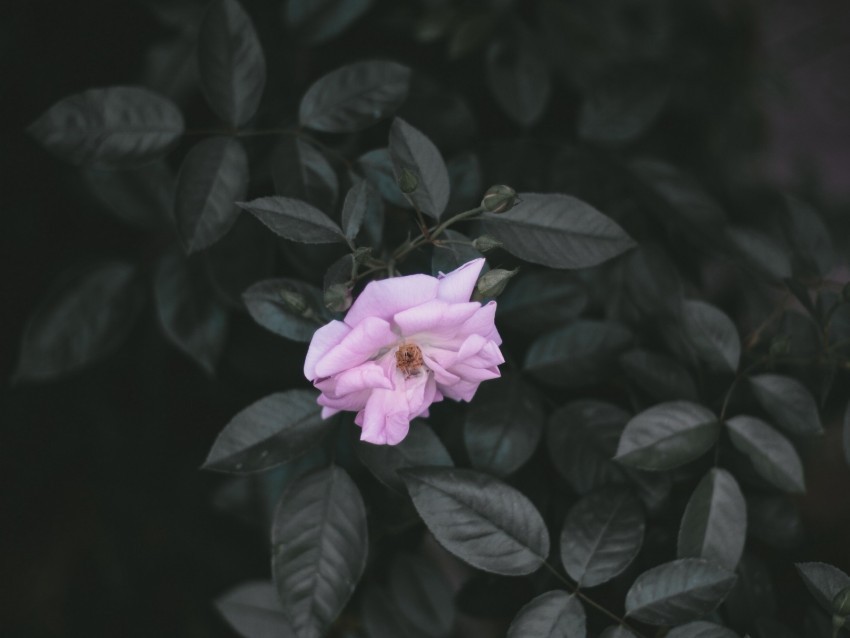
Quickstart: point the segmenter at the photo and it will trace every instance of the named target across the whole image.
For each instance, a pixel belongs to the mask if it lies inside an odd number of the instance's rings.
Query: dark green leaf
[[[297,31],[299,36],[307,42],[317,44],[331,39],[343,32],[372,6],[374,0],[287,0],[284,5],[283,12],[283,17],[286,24]]]
[[[421,632],[418,627],[413,626],[402,614],[385,587],[370,583],[363,592],[361,604],[362,608],[361,613],[364,629],[368,638],[425,638],[426,635]]]
[[[602,486],[624,482],[623,470],[611,459],[615,455],[618,441],[629,416],[627,412],[614,405],[593,400],[581,400],[566,405],[554,412],[549,419],[546,436],[546,447],[554,466],[576,492],[583,494]]]
[[[795,504],[785,496],[775,495],[764,495],[750,494],[747,499],[748,513],[748,533],[769,545],[783,549],[794,547],[802,541],[803,535],[803,524]]]
[[[325,214],[304,201],[278,196],[257,198],[249,202],[239,202],[238,206],[251,213],[276,234],[287,239],[303,243],[314,244],[331,243],[344,241],[344,236],[340,227]]]
[[[735,586],[724,604],[724,608],[727,614],[730,626],[749,629],[753,626],[753,620],[758,617],[765,616],[771,617],[776,615],[777,606],[773,583],[773,576],[767,563],[752,553],[745,552],[737,568],[738,578]]]
[[[759,475],[780,489],[793,493],[804,493],[806,489],[802,462],[793,445],[781,434],[762,420],[752,417],[740,415],[726,422],[732,443],[740,451],[748,456]]]
[[[636,245],[620,226],[588,204],[569,195],[525,193],[520,195],[520,203],[508,211],[500,214],[485,213],[485,229],[503,243],[506,250],[524,260],[554,268],[584,268],[596,265],[617,256]]]
[[[395,118],[390,130],[388,150],[392,161],[395,178],[398,184],[405,171],[413,175],[417,183],[415,189],[405,195],[413,206],[423,213],[435,219],[439,219],[445,209],[449,199],[450,189],[448,170],[441,154],[434,144],[422,133],[400,118]]]
[[[203,262],[189,261],[181,254],[171,252],[163,255],[157,264],[154,277],[154,294],[159,322],[168,340],[197,363],[208,374],[213,374],[218,360],[224,347],[228,328],[228,314],[214,294]]]
[[[272,571],[280,599],[298,638],[318,638],[324,636],[351,596],[365,568],[368,549],[366,513],[364,503],[357,487],[342,469],[332,466],[304,476],[288,487],[281,496],[275,511],[271,537],[272,547]]]
[[[223,594],[214,603],[219,612],[235,631],[246,638],[263,638],[269,636],[275,636],[279,638],[295,638],[291,626],[278,598],[277,592],[273,584],[267,581],[249,581],[241,584]]]
[[[266,65],[264,55],[251,19],[237,0],[214,0],[207,9],[200,26],[198,38],[198,64],[201,86],[209,104],[219,117],[234,127],[243,126],[257,111],[266,82]]]
[[[719,431],[719,424],[715,415],[708,409],[695,403],[684,401],[674,401],[657,405],[633,417],[626,426],[619,442],[616,459],[625,465],[641,469],[658,471],[672,469],[695,459],[707,451],[716,441]]]
[[[497,311],[498,324],[519,331],[539,334],[563,325],[578,317],[588,304],[588,296],[580,281],[570,274],[548,270],[530,270],[520,273],[499,299]]]
[[[103,358],[117,349],[130,332],[143,303],[143,291],[136,277],[137,271],[135,267],[126,263],[110,262],[98,266],[72,280],[66,287],[54,291],[41,301],[27,322],[22,339],[19,362],[14,378],[23,381],[47,380],[76,371]]]
[[[523,575],[536,571],[547,557],[549,550],[549,535],[542,518],[531,502],[517,490],[488,475],[469,470],[435,468],[406,469],[399,473],[407,486],[415,507],[436,539],[449,551],[471,565],[483,570],[504,575]]]
[[[542,53],[534,35],[528,30],[522,27],[510,38],[492,43],[487,52],[487,77],[490,89],[499,105],[511,119],[524,127],[529,127],[539,120],[547,106],[551,90],[551,84],[546,57]]]
[[[585,638],[587,634],[585,613],[580,601],[575,596],[559,590],[553,590],[540,595],[523,607],[508,629],[507,638]]]
[[[791,276],[791,264],[787,253],[771,237],[751,229],[729,227],[724,231],[732,249],[743,262],[757,273],[777,281],[782,280]]]
[[[713,561],[731,571],[735,570],[741,557],[746,539],[747,519],[746,504],[741,490],[733,476],[724,469],[712,468],[697,486],[689,501],[684,513],[678,535],[678,550],[677,554],[679,558],[703,558]]]
[[[358,158],[357,162],[365,177],[381,195],[386,201],[395,206],[406,208],[410,208],[410,204],[398,187],[393,170],[393,163],[387,148],[371,150]]]
[[[204,469],[243,474],[265,470],[298,457],[315,446],[325,437],[335,421],[322,419],[320,406],[316,403],[316,392],[294,389],[268,396],[252,404],[233,417],[218,436],[204,464]]]
[[[622,626],[610,626],[603,631],[599,638],[635,638],[635,634],[629,630]]]
[[[246,307],[255,321],[267,329],[279,335],[295,341],[309,342],[316,329],[325,323],[326,314],[324,308],[322,291],[307,283],[290,279],[272,279],[258,282],[245,291],[243,298]],[[285,291],[291,291],[302,295],[306,302],[310,316],[296,312],[285,304],[280,294]]]
[[[390,594],[397,608],[410,625],[417,628],[423,634],[432,638],[441,638],[450,634],[455,619],[455,609],[452,587],[437,565],[432,560],[408,555],[398,555],[390,570],[389,585]]]
[[[581,587],[593,587],[606,582],[623,572],[634,559],[641,548],[644,536],[645,522],[641,505],[627,490],[610,488],[586,496],[571,508],[567,516],[560,537],[561,560],[568,575]]]
[[[320,78],[308,90],[302,99],[299,110],[299,121],[302,126],[321,131],[339,133],[353,132],[367,127],[393,113],[406,99],[410,82],[410,68],[393,62],[375,60],[356,63],[342,67]]]
[[[622,368],[631,381],[654,398],[662,401],[680,399],[693,400],[697,399],[697,391],[690,373],[675,360],[667,356],[640,349],[625,352],[619,359]]]
[[[208,247],[225,235],[236,221],[239,212],[236,202],[245,198],[249,179],[248,158],[243,146],[238,140],[228,137],[212,137],[199,142],[185,157],[178,176],[174,209],[177,225],[187,251],[191,253]]]
[[[686,300],[683,305],[682,318],[684,332],[697,357],[708,364],[710,368],[720,371],[736,372],[740,359],[741,347],[736,327],[729,317],[715,306],[699,300]]]
[[[668,625],[686,622],[704,615],[718,607],[728,594],[736,580],[735,574],[710,561],[701,559],[687,558],[664,563],[645,572],[637,578],[627,594],[625,604],[627,616],[651,625]]]
[[[788,214],[787,233],[807,271],[816,273],[825,276],[830,272],[836,260],[836,256],[830,232],[824,223],[819,213],[808,204],[791,196],[785,195],[785,201]]]
[[[533,454],[541,437],[546,417],[540,396],[517,375],[507,375],[481,386],[467,412],[463,433],[466,448],[474,468],[500,476],[505,476],[519,469]]]
[[[377,193],[366,180],[360,180],[351,187],[347,194],[343,205],[342,216],[342,226],[347,239],[354,240],[358,233],[368,212],[376,205],[381,203],[377,201],[379,197]]]
[[[151,230],[168,228],[171,224],[175,185],[175,177],[165,161],[157,161],[138,168],[120,171],[89,169],[83,171],[83,178],[97,200],[111,213],[120,219],[134,226]]]
[[[337,174],[323,153],[312,144],[298,137],[284,136],[275,148],[271,160],[271,172],[277,194],[305,201],[323,211],[332,211],[338,198],[339,184]]]
[[[733,631],[725,627],[711,622],[703,621],[695,621],[677,627],[673,629],[667,634],[667,638],[738,638],[738,635]]]
[[[632,337],[628,329],[619,323],[590,320],[577,320],[571,324],[538,337],[532,344],[525,357],[524,369],[545,383],[560,386],[581,386],[596,382],[602,379],[615,361],[618,353],[630,345]]]
[[[404,483],[398,473],[399,470],[416,467],[446,466],[451,468],[454,464],[446,448],[428,424],[420,420],[414,420],[407,435],[402,442],[394,446],[373,444],[360,441],[356,448],[356,453],[363,464],[384,484],[401,492],[405,491]]]
[[[823,608],[832,613],[833,609],[833,600],[838,593],[850,586],[850,576],[841,570],[831,565],[819,562],[808,562],[806,563],[796,563],[795,565],[803,580],[805,586]],[[845,618],[845,626],[850,627],[850,622]]]
[[[46,111],[28,130],[42,145],[58,156],[76,165],[96,165],[114,167],[143,164],[165,154],[183,133],[184,124],[181,112],[171,101],[147,89],[132,87],[112,87],[100,89],[91,89],[60,100]]]
[[[432,256],[431,267],[432,273],[435,277],[440,273],[448,273],[468,262],[484,256],[472,246],[472,241],[465,235],[452,229],[448,229],[441,234],[441,239],[436,242]],[[488,272],[489,268],[485,263],[481,273]]]
[[[823,430],[815,400],[807,388],[795,379],[781,375],[769,374],[763,374],[750,378],[750,385],[758,402],[775,421],[779,427],[794,435],[814,435],[821,434]]]

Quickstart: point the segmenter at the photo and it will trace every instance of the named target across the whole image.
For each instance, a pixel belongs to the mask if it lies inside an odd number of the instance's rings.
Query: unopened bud
[[[400,173],[397,180],[398,186],[402,193],[409,194],[414,192],[418,188],[419,182],[417,175],[404,167]]]
[[[280,296],[286,309],[298,315],[305,316],[309,311],[309,306],[306,299],[302,294],[294,291],[284,289],[279,291]]]
[[[327,309],[333,312],[343,312],[352,306],[352,300],[351,289],[345,284],[333,284],[324,292],[324,302]]]
[[[473,240],[472,244],[474,248],[483,253],[493,249],[502,247],[503,243],[491,236],[487,235],[483,235]]]
[[[770,356],[781,356],[789,354],[791,350],[791,346],[790,337],[786,335],[780,335],[774,338],[770,346]]]
[[[833,613],[838,616],[840,616],[845,619],[850,615],[850,585],[837,593],[832,600]]]
[[[508,210],[518,203],[518,199],[516,191],[508,185],[496,185],[490,187],[485,193],[480,205],[485,211],[493,213],[501,213]]]
[[[484,274],[478,281],[476,287],[478,295],[482,298],[495,298],[503,292],[508,282],[519,270],[493,269]]]
[[[352,254],[354,261],[359,265],[365,262],[370,256],[372,251],[371,247],[358,247]]]

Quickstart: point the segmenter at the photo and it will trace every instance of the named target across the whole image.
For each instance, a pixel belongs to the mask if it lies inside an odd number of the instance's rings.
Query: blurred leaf
[[[450,59],[455,60],[463,57],[484,46],[498,24],[498,15],[492,12],[482,11],[456,22],[453,34],[449,40],[447,54]]]
[[[104,358],[118,348],[130,332],[143,305],[144,295],[135,266],[119,262],[109,262],[97,266],[71,280],[61,289],[55,289],[42,299],[27,321],[21,341],[20,357],[14,377],[14,381],[44,381],[73,372]]]
[[[443,547],[472,566],[489,572],[506,575],[524,575],[537,570],[549,554],[549,536],[543,519],[530,501],[517,490],[488,475],[470,470],[435,468],[405,469],[400,475],[407,486],[415,507],[431,532]]]
[[[787,288],[807,311],[819,325],[821,321],[821,315],[818,309],[814,304],[807,286],[803,283],[795,279],[789,277],[783,282]]]
[[[693,347],[698,358],[707,363],[712,369],[734,373],[737,369],[740,359],[741,347],[737,329],[729,317],[715,306],[699,300],[686,300],[683,305],[682,319],[684,332],[689,343]]]
[[[694,491],[686,507],[679,530],[677,557],[682,558],[702,558],[713,561],[731,571],[735,571],[742,554],[746,538],[747,520],[746,503],[736,480],[730,473],[723,469],[713,468],[701,480]]]
[[[167,339],[179,349],[191,358],[209,375],[213,375],[218,360],[224,348],[228,329],[228,314],[213,293],[203,262],[189,261],[183,255],[176,252],[164,253],[157,263],[154,276],[154,295],[159,322]]]
[[[748,533],[767,544],[777,548],[786,549],[797,546],[803,539],[803,524],[795,504],[784,495],[762,495],[750,494],[747,499],[748,513]]]
[[[400,492],[405,492],[404,482],[398,474],[399,470],[416,467],[445,466],[452,467],[454,463],[444,445],[428,424],[420,420],[414,420],[406,437],[397,445],[376,445],[365,442],[358,443],[355,449],[358,457],[377,479],[386,485]]]
[[[450,184],[450,197],[446,208],[450,211],[460,211],[472,208],[479,203],[483,193],[482,170],[480,162],[477,155],[471,152],[467,152],[456,156],[447,162],[447,167]]]
[[[770,374],[763,374],[749,378],[750,385],[757,400],[764,409],[776,422],[779,427],[794,435],[814,435],[821,434],[823,430],[815,401],[808,389],[795,379],[786,376]]]
[[[274,585],[267,581],[249,581],[230,589],[215,601],[216,608],[232,628],[244,638],[263,638],[269,636],[276,636],[280,638],[295,638],[288,619],[281,605]]]
[[[368,638],[424,638],[425,634],[416,626],[409,623],[395,604],[386,588],[371,582],[364,590],[361,601],[361,612],[362,622]]]
[[[404,101],[408,94],[411,73],[409,68],[393,62],[373,60],[347,65],[327,74],[315,82],[303,96],[299,109],[299,122],[302,126],[320,131],[338,133],[354,132],[369,126],[393,113]]]
[[[93,169],[87,169],[82,172],[83,179],[95,197],[108,211],[121,220],[134,226],[148,230],[165,229],[171,225],[175,185],[175,178],[165,161],[157,161],[138,168],[118,171],[108,171]]]
[[[319,638],[327,632],[351,596],[365,568],[368,549],[366,510],[358,488],[344,470],[332,465],[302,477],[287,488],[281,496],[275,511],[271,537],[272,547],[272,572],[281,602],[299,638]]]
[[[299,37],[312,44],[317,44],[330,40],[344,31],[353,23],[371,8],[374,0],[286,0],[283,7],[283,18],[286,24],[298,32]]]
[[[539,595],[522,608],[508,629],[507,638],[582,638],[586,638],[586,618],[582,604],[575,595],[571,595],[559,590],[554,590]]]
[[[645,522],[641,505],[627,490],[609,488],[586,496],[570,509],[563,526],[560,538],[561,561],[568,575],[581,587],[592,587],[603,584],[623,572],[636,557],[643,543]]]
[[[472,466],[476,469],[499,476],[506,476],[514,472],[527,462],[536,449],[541,437],[546,418],[541,397],[517,375],[510,374],[483,384],[476,394],[476,399],[468,408],[463,430],[464,441]]]
[[[240,127],[246,124],[256,112],[263,94],[266,81],[266,67],[265,58],[256,32],[249,16],[237,0],[213,0],[207,9],[200,26],[198,41],[198,64],[201,86],[208,102],[218,116],[233,127]]]
[[[183,134],[184,126],[182,113],[171,101],[147,89],[120,86],[107,88],[90,89],[63,99],[52,106],[27,130],[40,144],[59,157],[76,165],[95,165],[103,167],[125,167],[149,162],[165,154]]]
[[[327,314],[324,308],[322,291],[311,285],[297,280],[281,278],[259,281],[244,292],[243,299],[246,307],[255,321],[270,331],[294,341],[309,342],[317,328],[324,324]],[[281,296],[284,291],[294,292],[302,296],[306,302],[309,316],[297,312],[286,304]]]
[[[196,144],[185,157],[178,176],[174,209],[177,225],[187,251],[191,253],[208,247],[223,237],[230,230],[240,212],[235,202],[244,199],[248,187],[249,177],[248,158],[243,146],[238,140],[228,137],[210,137]]]
[[[354,184],[346,195],[342,212],[342,224],[344,232],[346,238],[353,241],[357,236],[367,214],[378,202],[379,195],[365,179]]]
[[[735,582],[735,574],[710,561],[701,559],[687,558],[664,563],[645,572],[636,579],[626,596],[625,607],[627,616],[651,625],[669,625],[683,623],[702,616],[715,609],[725,599]]]
[[[783,248],[767,235],[751,229],[745,228],[727,227],[725,230],[726,238],[733,252],[752,270],[773,280],[778,281],[791,277],[791,262]]]
[[[320,406],[316,403],[316,393],[308,390],[295,389],[270,395],[253,403],[233,417],[218,436],[203,466],[204,469],[231,473],[244,474],[265,470],[298,457],[319,444],[333,427],[334,419],[322,419]]]
[[[823,222],[819,214],[808,204],[787,194],[784,199],[788,215],[786,229],[789,238],[805,268],[806,274],[813,272],[825,276],[831,271],[836,260],[836,256],[830,232]]]
[[[850,403],[848,403],[844,416],[843,423],[843,440],[844,456],[849,468],[850,466]]]
[[[547,107],[551,91],[551,82],[546,59],[533,33],[526,28],[517,28],[511,37],[492,43],[487,51],[487,78],[490,89],[497,102],[509,117],[523,127],[528,128],[538,121]]]
[[[436,276],[440,273],[448,273],[468,262],[483,257],[482,253],[473,247],[470,238],[455,230],[447,229],[435,243],[431,263],[432,274]],[[486,263],[482,269],[482,273],[488,272],[489,268]]]
[[[599,638],[636,638],[635,634],[623,626],[614,625],[605,629],[602,633]]]
[[[519,331],[539,334],[563,325],[578,317],[588,304],[588,296],[583,286],[579,280],[566,273],[543,270],[527,270],[520,273],[499,299],[497,310],[498,325]]]
[[[616,360],[618,353],[629,346],[632,336],[627,328],[618,323],[579,319],[564,327],[545,334],[537,338],[531,345],[526,355],[523,369],[545,383],[558,386],[580,386],[594,383],[603,379],[606,372]]]
[[[387,202],[395,206],[406,208],[411,208],[410,204],[398,187],[393,170],[393,163],[387,148],[371,150],[358,158],[357,163],[365,177]]]
[[[514,577],[499,576],[482,572],[476,571],[461,587],[456,596],[456,605],[461,613],[475,618],[496,619],[506,624],[513,618],[535,593],[528,579],[518,579]]]
[[[446,207],[450,193],[450,185],[447,167],[438,149],[425,135],[400,118],[395,118],[390,129],[388,150],[392,161],[396,184],[401,179],[403,174],[413,175],[417,183],[416,187],[405,195],[412,205],[421,212],[435,219],[439,219]]]
[[[454,598],[451,586],[437,565],[431,560],[423,557],[401,554],[396,557],[389,574],[389,592],[396,606],[410,625],[417,628],[423,634],[432,638],[441,638],[450,634],[455,618]]]
[[[620,434],[629,418],[629,413],[614,405],[590,399],[572,402],[555,411],[549,419],[546,435],[546,446],[554,467],[578,494],[585,494],[600,487],[625,481],[622,470],[611,458],[615,455]]]
[[[667,634],[667,638],[738,638],[738,636],[734,631],[722,626],[711,622],[703,621],[694,621],[674,628]]]
[[[794,446],[782,435],[762,420],[750,416],[740,415],[726,421],[731,441],[736,448],[749,457],[757,473],[779,489],[792,493],[804,493],[806,489],[802,462]]]
[[[485,229],[503,243],[506,250],[524,260],[554,268],[584,268],[596,265],[617,256],[635,246],[635,242],[613,221],[585,202],[568,195],[525,193],[520,195],[520,203],[508,211],[500,214],[484,213]]]
[[[274,150],[271,160],[272,176],[277,194],[306,201],[320,210],[330,212],[334,207],[338,198],[339,184],[337,174],[323,153],[312,144],[299,137],[283,136]]]
[[[734,588],[725,602],[724,607],[727,612],[730,625],[740,629],[752,629],[753,621],[760,616],[775,616],[777,608],[772,576],[767,563],[752,553],[746,552],[737,568],[738,578]]]
[[[674,359],[660,354],[641,349],[637,349],[624,353],[619,360],[622,368],[631,381],[654,398],[661,401],[680,399],[691,400],[697,399],[697,391],[693,380],[689,372]]]
[[[806,563],[795,563],[796,567],[801,576],[806,587],[820,605],[830,613],[834,610],[833,602],[837,594],[850,586],[850,576],[841,570],[829,564],[818,562],[808,562]],[[850,618],[845,618],[844,626],[850,629]]]
[[[239,207],[253,214],[265,225],[276,234],[287,239],[298,242],[312,244],[331,243],[344,241],[344,236],[340,227],[324,213],[304,201],[278,196],[257,198],[249,202],[237,202]]]
[[[659,471],[675,468],[699,457],[715,444],[719,431],[719,424],[715,415],[705,407],[688,401],[673,401],[654,406],[633,417],[627,424],[620,439],[615,460],[625,465],[641,469]]]

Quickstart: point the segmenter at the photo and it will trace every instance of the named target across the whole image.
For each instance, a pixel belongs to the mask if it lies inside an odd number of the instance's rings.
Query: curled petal
[[[312,380],[316,378],[315,369],[316,363],[323,357],[347,335],[352,329],[342,321],[332,321],[316,330],[311,341],[305,360],[304,367],[304,373],[308,380]]]
[[[343,339],[315,363],[314,370],[315,378],[331,376],[359,365],[372,358],[382,349],[393,344],[398,340],[398,336],[393,332],[388,322],[376,317],[366,317],[363,321],[357,324]]]
[[[439,278],[439,287],[437,293],[438,298],[451,303],[459,303],[469,301],[474,290],[477,280],[485,262],[485,258],[479,258],[466,263],[453,271]]]
[[[471,334],[479,334],[489,341],[493,341],[497,346],[501,345],[502,341],[495,326],[496,301],[490,301],[479,309],[476,313],[461,326],[459,332],[466,335]]]
[[[316,382],[315,386],[324,393],[333,397],[339,397],[364,390],[369,390],[379,388],[392,389],[393,385],[385,372],[384,368],[373,362],[369,361],[332,377],[326,378]]]
[[[345,318],[345,323],[352,327],[356,326],[367,318],[380,318],[387,321],[400,311],[420,305],[435,298],[437,294],[438,283],[436,278],[426,275],[419,274],[370,282],[364,289],[352,305]]]
[[[453,333],[465,322],[473,316],[480,307],[480,303],[472,302],[451,304],[439,299],[435,299],[415,307],[407,309],[396,314],[393,319],[394,323],[398,326],[403,336],[412,336],[419,333],[436,332],[440,333],[447,331]]]

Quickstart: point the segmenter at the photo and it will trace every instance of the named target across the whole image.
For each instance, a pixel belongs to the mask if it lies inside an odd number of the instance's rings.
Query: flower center
[[[399,346],[395,354],[397,368],[408,378],[418,374],[423,364],[423,357],[421,349],[415,344],[406,343]]]

